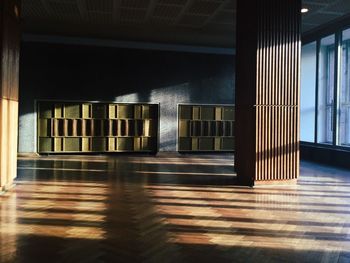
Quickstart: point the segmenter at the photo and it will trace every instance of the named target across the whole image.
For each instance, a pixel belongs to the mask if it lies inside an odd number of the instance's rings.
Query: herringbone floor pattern
[[[113,156],[103,157],[55,156],[35,158],[20,157],[16,187],[0,197],[0,262],[188,262],[350,262],[350,172],[302,162],[302,174],[297,185],[259,188],[253,189],[234,186],[233,155],[206,155],[198,156],[160,155],[156,156]]]

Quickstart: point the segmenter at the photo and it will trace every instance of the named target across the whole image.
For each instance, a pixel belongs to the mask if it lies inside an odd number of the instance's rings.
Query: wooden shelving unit
[[[230,105],[180,105],[178,107],[178,151],[183,152],[194,152],[203,151],[208,152],[212,151],[214,152],[223,151],[227,152],[234,151],[234,125],[235,115],[234,106]]]
[[[159,104],[96,103],[82,103],[39,101],[37,106],[38,110],[38,153],[79,153],[102,152],[157,152],[158,146]]]

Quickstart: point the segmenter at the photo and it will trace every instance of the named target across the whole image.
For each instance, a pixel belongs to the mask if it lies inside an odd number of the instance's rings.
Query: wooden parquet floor
[[[202,155],[198,156],[162,154],[158,156],[53,156],[36,158],[24,157],[19,158],[18,178],[14,189],[0,196],[0,262],[168,262],[350,262],[350,172],[303,162],[298,184],[291,186],[271,186],[252,189],[235,186],[233,155]]]

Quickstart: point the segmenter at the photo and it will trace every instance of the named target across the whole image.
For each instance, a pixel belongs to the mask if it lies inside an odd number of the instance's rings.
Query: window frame
[[[317,114],[318,124],[315,128],[318,135],[317,143],[324,145],[332,145],[334,140],[334,105],[335,103],[334,90],[336,87],[335,75],[336,53],[336,38],[335,34],[331,34],[319,40],[319,44],[320,48],[316,55],[319,63],[315,63],[319,66],[315,69],[320,73],[321,72],[326,78],[322,86],[322,91],[320,85],[320,76],[318,74],[317,85],[318,89],[316,95],[318,99],[316,106],[317,110]],[[334,43],[327,45],[323,45],[322,42],[325,38],[333,38]],[[320,141],[319,134],[321,130],[324,138]],[[322,123],[320,123],[321,117],[321,112],[323,116]],[[321,69],[320,64],[321,66],[320,60],[323,61]]]
[[[324,30],[324,32],[320,33],[313,34],[306,38],[305,37],[303,43],[302,41],[302,46],[309,44],[316,41],[316,55],[315,94],[315,113],[314,142],[301,141],[302,145],[316,146],[339,150],[350,151],[350,145],[341,145],[339,139],[339,130],[340,108],[341,77],[342,70],[341,65],[342,59],[342,39],[343,31],[350,29],[349,23],[338,26],[336,30]],[[321,42],[322,38],[324,38],[334,34],[335,38],[335,42],[334,49],[335,47],[334,70],[334,87],[333,120],[332,124],[333,130],[333,136],[331,144],[323,143],[319,143],[318,125],[319,123],[319,111],[318,107],[319,103],[319,76],[320,58]],[[349,121],[350,123],[350,116]]]
[[[346,123],[350,124],[350,70],[349,68],[350,64],[350,38],[344,41],[342,40],[340,57],[341,61],[344,62],[344,51],[346,52],[345,57],[346,63],[344,63],[348,66],[347,73],[343,75],[343,63],[341,68],[339,74],[341,75],[340,80],[338,99],[339,99],[338,115],[339,121],[338,123],[339,131],[338,135],[339,137],[338,145],[342,147],[346,147],[346,148],[350,147],[350,139],[349,137],[348,143],[342,143],[342,138],[340,135],[340,122],[342,110],[343,109],[348,112],[346,117],[347,121]],[[346,100],[343,104],[342,99],[343,87],[344,81],[344,77],[346,77],[345,81],[346,89],[345,94]],[[348,136],[350,137],[350,126],[344,129],[348,129]],[[343,37],[343,33],[345,30],[342,31],[342,35]],[[346,46],[346,48],[344,48],[344,43]]]

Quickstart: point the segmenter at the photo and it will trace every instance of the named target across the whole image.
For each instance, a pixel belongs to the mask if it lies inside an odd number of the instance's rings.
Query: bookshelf
[[[178,152],[198,152],[202,151],[207,152],[230,152],[234,151],[234,127],[235,113],[233,105],[190,105],[180,104],[178,107]]]
[[[38,141],[38,153],[76,153],[131,152],[158,152],[158,146],[159,104],[153,104],[108,103],[68,102],[44,101],[39,101],[37,105],[38,113],[38,123],[37,127]]]

